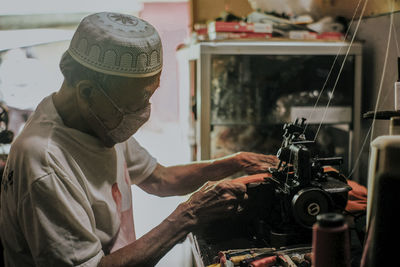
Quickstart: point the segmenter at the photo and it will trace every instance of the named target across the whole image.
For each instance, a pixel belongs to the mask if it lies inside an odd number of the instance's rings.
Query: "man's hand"
[[[276,167],[279,162],[279,159],[274,155],[267,155],[249,152],[239,152],[235,154],[235,159],[238,163],[242,170],[244,171],[248,174],[253,174],[265,172],[268,172],[269,168],[273,168]]]
[[[207,223],[213,220],[223,218],[230,215],[234,215],[238,210],[240,206],[239,205],[248,198],[246,192],[246,186],[243,184],[224,180],[219,182],[208,182],[198,191],[192,195],[186,203],[191,211],[192,218],[194,219],[196,225],[200,225],[203,223]]]

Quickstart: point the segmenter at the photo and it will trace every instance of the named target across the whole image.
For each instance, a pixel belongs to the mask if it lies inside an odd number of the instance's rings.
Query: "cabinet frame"
[[[197,160],[206,160],[210,159],[211,151],[210,143],[211,139],[210,135],[211,127],[211,101],[210,97],[211,89],[211,57],[214,55],[331,55],[329,56],[343,55],[354,56],[354,91],[352,111],[352,126],[350,130],[349,165],[353,166],[360,150],[361,115],[361,109],[362,67],[362,44],[355,42],[351,44],[347,42],[317,41],[223,41],[219,42],[203,42],[191,45],[178,51],[178,61],[181,65],[180,69],[189,69],[189,62],[195,63],[196,79],[195,90],[197,110],[196,130],[197,156]],[[191,91],[184,85],[186,84],[181,82],[180,97],[189,97],[187,92],[181,92],[184,90]],[[354,172],[354,177],[359,177],[357,168]],[[181,105],[181,109],[186,108]]]

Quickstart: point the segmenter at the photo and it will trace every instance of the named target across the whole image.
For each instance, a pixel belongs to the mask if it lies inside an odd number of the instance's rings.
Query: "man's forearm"
[[[148,266],[153,266],[177,243],[185,238],[188,233],[192,230],[196,222],[191,213],[190,207],[185,203],[179,205],[177,209],[159,225],[136,241],[104,257],[98,266],[104,267],[115,266],[139,266],[143,267]]]
[[[146,180],[141,184],[139,186],[148,193],[160,196],[183,195],[190,193],[197,189],[207,181],[216,181],[231,175],[241,170],[241,167],[236,158],[236,154],[230,156],[218,159],[192,163],[185,165],[166,167],[159,165],[150,178]]]
[[[207,181],[216,181],[224,178],[234,174],[241,171],[241,167],[236,158],[236,154],[230,156],[219,159],[199,162],[195,162],[187,165],[174,166],[166,168],[176,177],[177,182],[176,183],[182,191],[180,194],[183,195],[192,192],[197,189]]]

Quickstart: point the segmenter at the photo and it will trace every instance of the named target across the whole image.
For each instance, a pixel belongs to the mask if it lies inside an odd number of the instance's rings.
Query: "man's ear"
[[[93,97],[95,85],[92,81],[86,80],[82,80],[81,82],[80,80],[76,86],[78,92],[77,97],[82,99],[83,100],[87,101],[85,102],[90,102],[91,98]]]

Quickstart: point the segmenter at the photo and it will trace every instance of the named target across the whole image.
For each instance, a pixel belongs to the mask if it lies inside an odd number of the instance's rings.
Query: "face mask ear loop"
[[[100,118],[96,114],[91,108],[90,106],[88,109],[92,116],[96,117],[95,118],[98,122],[103,128],[105,130],[109,130],[108,128]]]
[[[121,115],[121,120],[122,120],[124,116],[124,112],[120,109],[113,99],[109,96],[108,95],[102,87],[98,84],[96,89],[100,91]],[[103,128],[104,130],[108,131],[112,130],[104,124],[104,123],[99,117],[92,109],[89,105],[89,111],[96,119],[100,124]]]
[[[100,85],[97,85],[98,89],[110,102],[118,111],[122,115],[126,114],[123,111],[115,102],[105,91]]]

